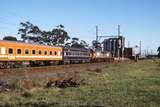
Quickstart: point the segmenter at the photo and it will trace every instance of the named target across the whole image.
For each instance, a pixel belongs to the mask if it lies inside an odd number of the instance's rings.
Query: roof
[[[4,40],[0,40],[0,44],[1,42],[4,43],[14,43],[18,44],[29,45],[39,46],[43,46],[47,47],[45,46],[49,47],[53,47],[62,48],[57,46],[52,46],[39,44],[30,43],[26,43],[21,41],[14,41]]]

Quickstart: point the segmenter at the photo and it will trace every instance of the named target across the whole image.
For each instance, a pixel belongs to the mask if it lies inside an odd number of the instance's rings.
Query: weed
[[[24,91],[22,94],[22,96],[26,98],[31,97],[32,97],[32,94],[28,91]]]

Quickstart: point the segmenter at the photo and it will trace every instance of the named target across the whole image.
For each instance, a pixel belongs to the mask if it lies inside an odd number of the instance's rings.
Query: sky
[[[10,35],[16,35],[18,39],[21,35],[17,35],[18,30],[20,26],[20,22],[28,21],[34,24],[39,26],[43,30],[52,30],[56,26],[60,24],[64,25],[66,30],[69,34],[69,36],[73,37],[77,37],[90,43],[95,39],[95,26],[98,25],[99,29],[99,35],[117,35],[117,25],[119,24],[121,27],[121,33],[126,39],[126,46],[128,46],[128,40],[129,42],[129,46],[135,47],[135,45],[139,45],[139,41],[142,41],[142,50],[148,50],[148,53],[152,51],[155,53],[157,49],[160,44],[160,0],[0,0],[0,40],[5,36]]]

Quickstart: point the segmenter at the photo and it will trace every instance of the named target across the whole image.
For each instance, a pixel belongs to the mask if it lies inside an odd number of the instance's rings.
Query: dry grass
[[[21,87],[23,91],[20,95],[15,92],[9,92],[0,93],[0,100],[1,98],[0,105],[3,106],[27,106],[25,107],[32,106],[39,106],[43,107],[52,106],[69,106],[73,107],[82,106],[90,107],[95,106],[104,107],[108,106],[109,107],[159,107],[160,105],[160,69],[160,65],[159,67],[160,60],[143,60],[145,61],[140,61],[136,63],[120,63],[109,65],[105,65],[108,67],[100,68],[101,70],[92,69],[85,72],[80,73],[80,78],[84,78],[87,83],[78,87],[69,87],[61,89],[56,87],[52,88],[44,88],[44,86],[48,80],[53,79],[49,78],[44,78],[40,80],[35,78],[36,79],[24,81],[20,83],[15,81],[15,83],[19,84],[16,88]],[[71,74],[67,75],[68,74],[64,75],[69,78]],[[62,78],[64,77],[60,74],[57,74]],[[90,75],[94,73],[97,75]]]

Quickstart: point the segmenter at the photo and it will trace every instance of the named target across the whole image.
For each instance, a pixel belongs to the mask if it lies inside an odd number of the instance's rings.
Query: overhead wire
[[[17,33],[18,31],[18,27],[20,22],[25,20],[26,18],[21,17],[23,16],[18,15],[12,11],[9,11],[5,10],[5,13],[3,17],[1,14],[0,19],[0,30],[1,28],[0,34],[1,36],[1,32],[6,32],[5,34],[3,33],[3,35],[7,34],[7,29],[8,30],[13,31],[14,30],[15,31],[16,26],[17,28]],[[14,23],[12,22],[9,21],[14,21]],[[15,22],[20,21],[17,23]],[[18,34],[13,34],[16,35]],[[13,20],[10,20],[11,19]]]

